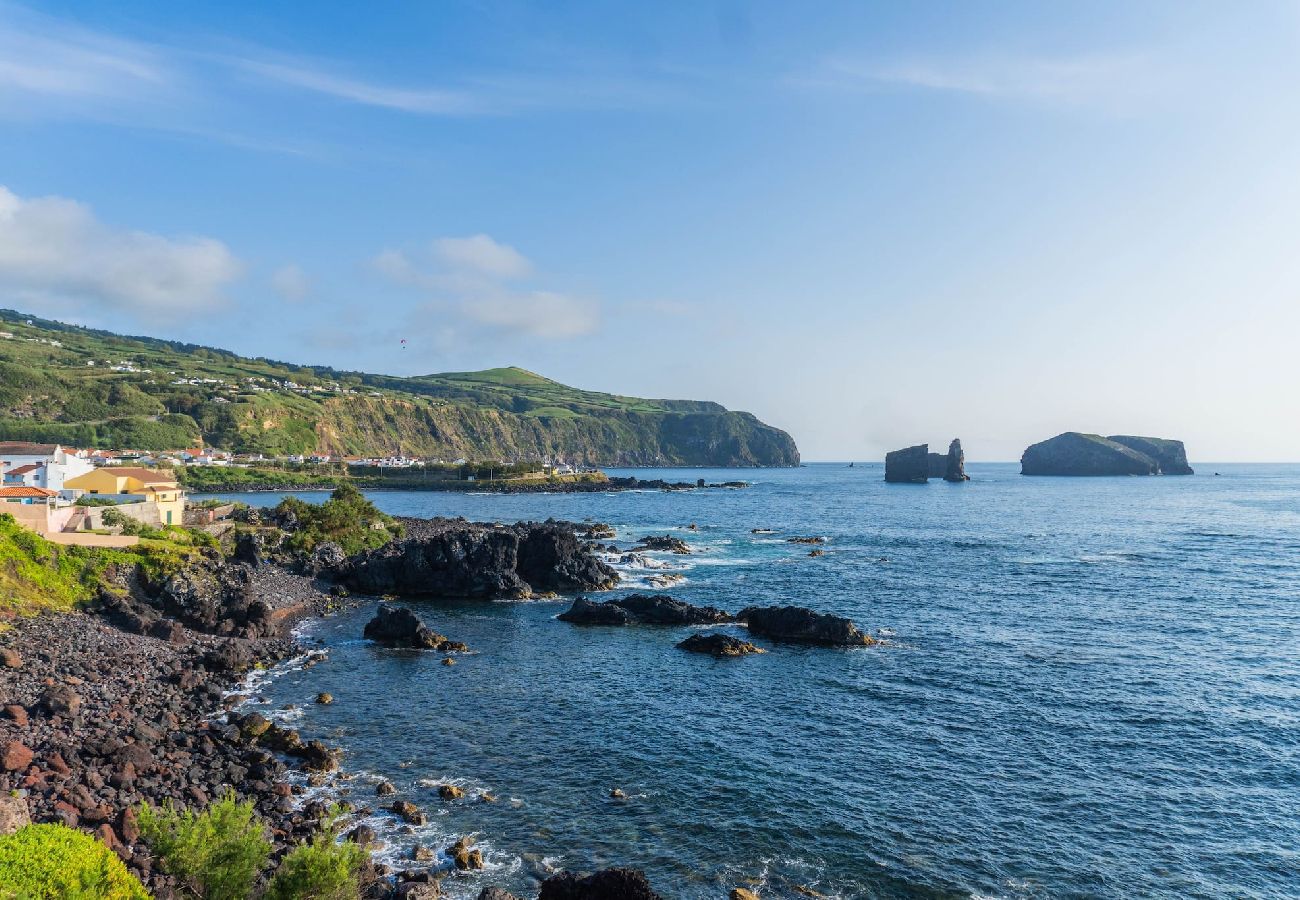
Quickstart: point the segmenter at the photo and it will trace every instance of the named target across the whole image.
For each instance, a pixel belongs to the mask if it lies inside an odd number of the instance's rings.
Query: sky
[[[0,0],[0,306],[117,331],[187,340],[282,360],[404,375],[517,365],[578,387],[639,396],[714,400],[790,431],[807,460],[880,460],[887,449],[960,437],[971,460],[1016,460],[1026,445],[1066,430],[1182,438],[1193,461],[1300,460],[1300,4],[1293,2],[994,3],[486,2],[288,3],[65,2],[21,5]]]

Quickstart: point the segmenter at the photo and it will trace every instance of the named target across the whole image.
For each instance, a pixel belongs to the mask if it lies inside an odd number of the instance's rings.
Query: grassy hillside
[[[791,437],[746,413],[732,412],[712,402],[644,399],[574,389],[517,367],[406,378],[289,364],[186,343],[118,335],[0,310],[0,362],[0,439],[50,440],[79,445],[143,449],[179,448],[200,441],[224,449],[277,454],[314,451],[336,454],[402,453],[425,456],[535,460],[547,458],[598,465],[797,465],[798,452]]]

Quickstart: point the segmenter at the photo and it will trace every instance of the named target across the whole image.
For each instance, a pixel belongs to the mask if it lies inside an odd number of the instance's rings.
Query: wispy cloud
[[[149,45],[120,39],[77,27],[49,17],[34,14],[13,6],[0,4],[0,102],[8,106],[20,95],[36,95],[47,101],[65,99],[143,98],[156,96],[171,87],[173,75],[162,55]]]
[[[962,58],[938,58],[916,57],[889,60],[863,59],[843,56],[826,59],[812,72],[790,79],[797,86],[849,92],[880,92],[909,89],[957,94],[993,100],[1024,101],[1062,105],[1103,105],[1121,107],[1148,97],[1162,87],[1169,77],[1152,55],[1144,53],[1119,53],[1055,57],[1038,57],[991,54]]]
[[[423,312],[445,329],[453,316],[471,327],[551,339],[570,338],[593,332],[599,325],[599,307],[596,302],[522,281],[535,273],[533,263],[512,247],[481,234],[468,237],[449,237],[433,240],[425,250],[413,252],[387,248],[371,261],[375,270],[392,283],[417,289],[428,298]]]
[[[266,81],[301,89],[351,103],[417,114],[448,115],[464,115],[482,111],[484,107],[483,100],[466,91],[432,88],[405,88],[370,82],[303,65],[244,58],[232,58],[232,65]]]
[[[154,318],[177,318],[222,304],[224,287],[240,275],[243,266],[223,242],[207,237],[170,238],[147,232],[118,228],[101,222],[86,205],[61,197],[22,198],[0,185],[0,292],[23,300],[30,309],[85,309],[93,313],[117,312]]]

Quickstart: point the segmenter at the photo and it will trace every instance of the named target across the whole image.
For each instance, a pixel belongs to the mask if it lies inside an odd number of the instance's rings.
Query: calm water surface
[[[436,654],[382,650],[359,639],[373,606],[312,625],[304,636],[330,648],[329,660],[309,670],[285,665],[260,687],[265,706],[304,731],[346,748],[349,798],[373,805],[373,778],[387,778],[430,813],[430,825],[405,835],[385,813],[371,819],[389,842],[386,858],[399,866],[417,842],[442,849],[460,834],[476,834],[487,853],[488,873],[444,882],[453,897],[474,897],[485,882],[528,892],[547,867],[639,866],[668,898],[717,898],[752,880],[763,897],[797,897],[800,885],[837,897],[1300,897],[1300,466],[1201,465],[1193,478],[1022,479],[1015,465],[970,465],[970,484],[884,485],[881,467],[826,464],[789,471],[638,470],[640,477],[757,479],[747,491],[500,496],[392,492],[371,495],[389,513],[493,520],[590,518],[615,524],[621,542],[672,530],[699,548],[691,557],[657,557],[687,577],[671,594],[735,611],[748,604],[792,603],[849,616],[885,641],[877,648],[843,651],[772,646],[766,655],[719,662],[673,648],[689,629],[580,629],[555,620],[569,601],[465,604],[412,603],[431,626],[476,650],[447,668]],[[496,804],[438,801],[435,786],[447,781],[498,796]],[[822,559],[783,538],[817,534],[829,539]],[[625,591],[642,586],[645,570],[628,570]],[[322,689],[337,698],[330,707],[310,703]],[[239,498],[270,505],[279,495],[251,494]]]

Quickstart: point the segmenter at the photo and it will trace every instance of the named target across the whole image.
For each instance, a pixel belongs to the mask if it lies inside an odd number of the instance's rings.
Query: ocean
[[[550,868],[641,867],[666,898],[719,898],[744,885],[766,898],[827,897],[1300,897],[1300,465],[1201,464],[1193,477],[1026,479],[1013,464],[974,464],[966,484],[885,485],[881,465],[814,464],[791,470],[635,470],[639,478],[753,480],[748,490],[502,496],[395,492],[370,495],[388,513],[495,521],[556,518],[610,522],[623,545],[650,534],[674,533],[697,549],[691,556],[649,555],[655,568],[624,566],[622,591],[645,590],[651,574],[683,575],[667,594],[733,611],[748,605],[794,604],[850,617],[882,643],[845,651],[761,643],[770,652],[723,662],[675,649],[689,628],[580,628],[555,620],[570,601],[455,603],[409,601],[431,627],[474,649],[448,668],[437,654],[383,650],[360,638],[374,605],[304,626],[302,638],[329,648],[327,660],[311,668],[288,662],[259,679],[256,707],[345,750],[346,779],[329,790],[379,810],[373,784],[386,778],[429,813],[430,824],[411,830],[381,811],[368,818],[386,842],[385,861],[404,868],[416,843],[440,850],[467,833],[486,851],[487,871],[444,880],[449,896],[471,898],[487,883],[528,893]],[[443,782],[465,787],[468,799],[448,804],[437,797]],[[825,536],[822,558],[786,538]],[[225,495],[269,506],[280,494]],[[335,696],[331,706],[311,702],[320,690]]]

